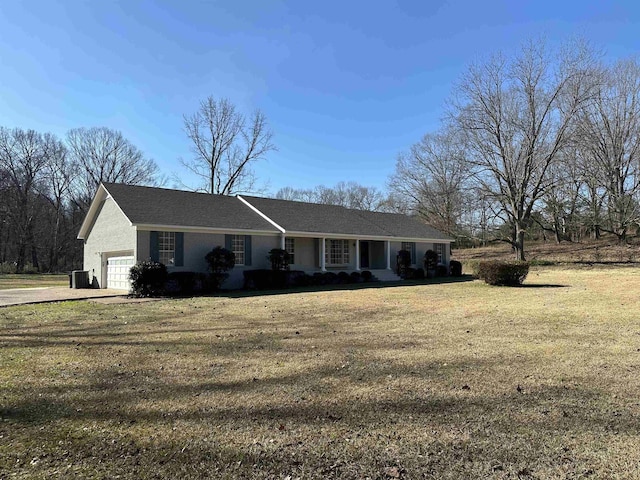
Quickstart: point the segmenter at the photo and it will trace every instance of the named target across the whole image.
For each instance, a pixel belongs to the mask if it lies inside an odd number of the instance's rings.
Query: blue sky
[[[194,113],[200,101],[210,95],[229,98],[244,113],[261,108],[269,120],[279,150],[255,167],[258,177],[274,192],[285,185],[302,188],[348,180],[383,188],[394,169],[396,156],[425,134],[438,128],[450,90],[469,63],[499,50],[510,51],[526,40],[543,36],[553,44],[577,35],[594,42],[610,59],[638,54],[640,43],[640,8],[635,1],[332,1],[135,1],[18,0],[3,3],[0,13],[0,53],[2,77],[0,84],[0,125],[48,131],[63,136],[71,127],[105,126],[119,130],[158,163],[163,175],[182,174],[177,158],[189,156],[189,145],[183,130],[183,115]]]

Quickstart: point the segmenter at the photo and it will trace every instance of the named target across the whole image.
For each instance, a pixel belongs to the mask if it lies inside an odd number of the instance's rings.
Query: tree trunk
[[[525,261],[524,244],[525,230],[517,229],[516,234],[516,238],[513,246],[515,251],[515,261]]]

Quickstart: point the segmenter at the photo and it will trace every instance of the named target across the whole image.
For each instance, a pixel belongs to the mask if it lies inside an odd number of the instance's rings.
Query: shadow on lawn
[[[482,376],[467,375],[463,372],[491,371],[504,363],[504,358],[496,356],[495,360],[470,360],[448,364],[445,369],[439,362],[415,366],[408,372],[402,363],[389,362],[373,367],[354,368],[326,365],[294,374],[237,381],[201,381],[184,384],[168,382],[157,370],[146,369],[130,370],[120,365],[90,372],[85,382],[65,385],[58,384],[41,387],[19,401],[2,407],[0,414],[5,421],[39,425],[66,419],[89,421],[160,424],[177,420],[245,426],[255,423],[284,423],[306,425],[339,424],[346,428],[377,427],[390,423],[422,424],[426,422],[451,427],[463,425],[473,428],[490,421],[492,430],[516,431],[524,427],[531,428],[541,435],[554,431],[581,432],[611,429],[636,435],[638,418],[631,410],[619,405],[612,409],[606,393],[567,380],[561,385],[540,385],[519,389],[507,381],[492,394],[483,394]],[[370,389],[367,395],[342,394],[364,388]],[[246,400],[257,396],[263,400],[253,405]],[[413,388],[401,388],[392,380],[399,380]],[[331,385],[341,384],[340,392],[334,392]],[[229,402],[230,397],[237,397],[237,403]]]
[[[76,432],[69,437],[85,460],[92,457],[98,469],[111,468],[130,459],[134,474],[143,465],[149,471],[169,471],[175,467],[184,479],[185,469],[200,469],[210,475],[215,467],[225,472],[245,472],[237,478],[255,478],[256,472],[303,472],[303,478],[387,478],[381,471],[391,465],[403,467],[412,479],[427,468],[434,468],[434,476],[453,469],[459,479],[467,469],[517,465],[520,470],[543,459],[557,458],[560,465],[572,452],[559,449],[559,437],[571,445],[571,439],[610,434],[637,435],[637,419],[634,410],[618,403],[613,409],[606,392],[585,388],[567,378],[559,385],[525,386],[522,392],[506,379],[504,387],[485,394],[482,372],[493,376],[506,359],[500,356],[488,360],[470,359],[446,365],[437,362],[413,366],[409,372],[403,362],[387,361],[376,366],[363,361],[357,368],[323,364],[294,374],[237,381],[204,380],[179,385],[156,370],[112,367],[85,373],[83,381],[66,385],[52,384],[24,393],[18,401],[2,404],[0,432],[8,427],[12,438],[21,432],[38,438],[40,452],[50,441],[52,450],[58,448],[57,427]],[[161,435],[158,443],[140,445],[139,429]],[[490,476],[475,470],[474,478]],[[369,395],[360,394],[364,386],[370,389]],[[527,360],[514,358],[512,362],[522,362],[524,368]],[[308,474],[312,471],[320,472],[317,477]]]

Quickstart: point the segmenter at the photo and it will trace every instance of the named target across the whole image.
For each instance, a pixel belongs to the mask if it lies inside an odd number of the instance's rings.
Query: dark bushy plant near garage
[[[512,262],[498,261],[484,261],[479,263],[478,268],[478,277],[490,285],[505,286],[517,286],[521,285],[527,276],[529,269],[529,263],[516,261]]]
[[[163,294],[168,275],[167,269],[165,265],[161,263],[152,261],[139,262],[130,269],[129,278],[131,282],[131,294],[137,297],[152,297],[159,296]]]

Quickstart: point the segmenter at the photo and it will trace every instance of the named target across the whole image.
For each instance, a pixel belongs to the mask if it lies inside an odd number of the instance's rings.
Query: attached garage
[[[130,288],[129,273],[130,269],[135,263],[134,256],[114,256],[107,258],[107,288],[114,289],[129,290]]]

